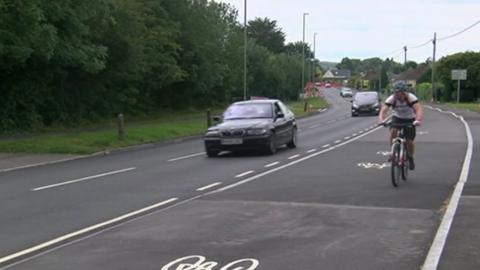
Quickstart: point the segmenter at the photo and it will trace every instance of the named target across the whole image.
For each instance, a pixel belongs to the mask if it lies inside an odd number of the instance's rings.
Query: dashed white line
[[[346,140],[347,140],[351,138],[352,137],[348,136],[343,138],[345,139]]]
[[[311,149],[307,151],[307,153],[311,153],[317,151],[317,149]]]
[[[327,145],[323,145],[322,148],[327,148],[331,146],[330,144],[325,144]]]
[[[189,155],[184,156],[171,159],[167,160],[170,162],[177,161],[190,158],[199,156],[207,154],[204,152],[200,152],[198,153],[197,153]]]
[[[92,232],[107,226],[112,225],[116,223],[122,222],[129,218],[133,217],[160,207],[175,201],[179,198],[172,198],[161,202],[141,209],[118,217],[77,231],[73,232],[43,243],[37,245],[13,254],[0,258],[0,264],[13,260],[17,258],[52,246],[79,236],[85,234]]]
[[[137,169],[134,167],[130,167],[132,168],[128,168],[120,170],[108,172],[91,176],[81,178],[63,182],[55,184],[34,188],[33,187],[32,191],[38,191],[42,190],[66,185],[84,181],[102,177],[121,173]]]
[[[333,143],[337,144],[341,142],[341,140],[337,140]]]
[[[370,128],[366,128],[365,130],[364,128],[364,131],[368,131],[369,129]]]
[[[237,175],[236,174],[235,178],[240,178],[250,174],[254,172],[255,171],[251,170]]]
[[[280,163],[281,162],[276,161],[278,162],[274,162],[266,165],[263,167],[268,168],[274,166]]]
[[[358,135],[359,134],[355,133],[352,135],[354,137]]]
[[[365,132],[362,130],[358,132],[361,134]]]
[[[198,191],[203,191],[219,185],[223,182],[216,182],[214,183],[209,185],[196,189]]]
[[[296,155],[291,156],[288,158],[289,160],[297,158],[301,155],[298,154]]]

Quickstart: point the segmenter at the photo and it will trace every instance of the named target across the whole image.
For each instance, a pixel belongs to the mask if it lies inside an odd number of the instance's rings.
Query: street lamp
[[[244,100],[246,100],[247,86],[247,0],[244,0]]]
[[[302,48],[302,83],[301,90],[302,92],[305,86],[305,17],[310,14],[308,13],[303,13],[303,31]]]
[[[315,32],[313,38],[313,42],[314,46],[313,51],[313,56],[314,64],[313,68],[312,81],[315,81],[316,70],[316,66],[315,63],[316,65],[315,59],[316,61],[316,36],[319,34]]]

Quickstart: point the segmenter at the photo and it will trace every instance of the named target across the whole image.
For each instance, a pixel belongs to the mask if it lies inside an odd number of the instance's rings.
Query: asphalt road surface
[[[425,122],[417,131],[416,171],[411,172],[409,180],[394,189],[390,182],[390,170],[385,155],[388,150],[387,129],[376,127],[377,117],[350,117],[350,100],[341,98],[337,89],[328,89],[324,91],[332,106],[327,111],[315,116],[298,120],[300,145],[295,149],[282,148],[273,156],[252,153],[236,154],[227,153],[217,158],[206,158],[201,139],[122,152],[45,166],[0,173],[0,269],[153,269],[170,270],[205,269],[236,270],[271,269],[279,270],[354,269],[420,269],[424,263],[463,168],[468,145],[466,126],[451,114],[425,106]],[[460,201],[458,214],[439,262],[439,269],[478,269],[479,237],[474,220],[478,220],[478,184],[464,188],[467,193]],[[479,173],[470,167],[470,177]],[[471,121],[480,124],[479,118],[472,117]],[[474,153],[472,165],[479,156]],[[475,148],[479,140],[474,136]]]

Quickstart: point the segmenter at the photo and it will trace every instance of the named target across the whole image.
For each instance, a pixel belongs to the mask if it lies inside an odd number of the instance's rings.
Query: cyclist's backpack
[[[392,104],[392,109],[395,109],[396,105],[396,98],[394,97]],[[413,108],[413,104],[409,102],[407,102],[407,105],[412,108]],[[408,100],[408,97],[407,98]]]

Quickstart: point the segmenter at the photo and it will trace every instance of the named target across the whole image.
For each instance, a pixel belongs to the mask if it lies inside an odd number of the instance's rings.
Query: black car
[[[381,105],[381,101],[377,92],[373,91],[365,91],[363,92],[357,92],[354,96],[352,101],[351,112],[352,116],[357,116],[361,114],[371,114],[378,115],[380,110]]]
[[[279,100],[267,99],[265,100],[255,100],[236,102],[229,106],[223,115],[223,122],[209,128],[204,136],[204,140],[206,152],[209,157],[215,157],[222,151],[232,151],[252,149],[253,150],[261,150],[270,154],[274,154],[279,146],[285,144],[290,148],[295,148],[297,144],[297,126],[294,114]]]

